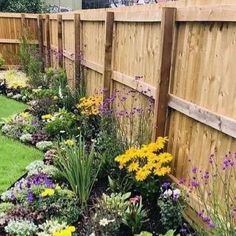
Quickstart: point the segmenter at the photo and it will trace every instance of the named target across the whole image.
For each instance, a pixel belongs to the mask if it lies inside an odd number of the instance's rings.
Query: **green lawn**
[[[14,114],[22,111],[26,109],[27,107],[28,106],[22,103],[18,102],[17,102],[11,99],[9,99],[3,96],[0,96],[0,119],[8,117]]]
[[[0,134],[0,193],[4,191],[20,177],[25,173],[24,169],[28,164],[34,160],[38,159],[42,159],[42,153],[34,148],[27,146],[19,142],[12,139],[6,137]],[[0,97],[0,119],[5,118],[18,112],[23,111],[27,107],[26,105],[1,96]]]

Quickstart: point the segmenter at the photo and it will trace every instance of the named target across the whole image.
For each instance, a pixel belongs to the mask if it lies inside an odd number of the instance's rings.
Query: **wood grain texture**
[[[168,106],[168,100],[169,84],[171,72],[171,65],[173,52],[174,32],[175,22],[176,8],[162,8],[161,34],[162,38],[160,44],[161,44],[160,59],[160,72],[159,79],[160,83],[157,86],[157,91],[155,104],[154,109],[154,118],[153,137],[153,141],[155,141],[157,137],[161,136],[165,136],[165,132],[167,116]]]

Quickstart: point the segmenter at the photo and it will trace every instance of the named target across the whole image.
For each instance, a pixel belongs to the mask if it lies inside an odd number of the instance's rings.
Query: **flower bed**
[[[175,186],[167,181],[167,176],[171,170],[170,163],[173,157],[170,153],[163,151],[168,139],[160,136],[155,142],[151,143],[151,125],[153,100],[151,99],[145,104],[135,104],[137,94],[133,90],[127,91],[117,91],[110,97],[103,102],[103,93],[99,92],[93,96],[87,97],[83,94],[84,89],[79,88],[74,94],[67,86],[65,72],[49,69],[44,76],[46,83],[39,87],[12,88],[12,93],[25,94],[24,101],[28,101],[29,107],[23,112],[16,114],[2,125],[1,129],[4,134],[19,140],[24,143],[32,145],[45,152],[44,161],[36,161],[27,166],[27,175],[21,179],[10,189],[1,195],[0,212],[1,216],[0,227],[2,234],[7,233],[11,235],[118,235],[159,235],[168,231],[167,235],[173,235],[179,233],[183,235],[189,235],[190,231],[189,226],[182,220],[182,214],[184,203],[182,192]],[[112,108],[111,104],[118,104]],[[13,99],[19,99],[15,95]]]

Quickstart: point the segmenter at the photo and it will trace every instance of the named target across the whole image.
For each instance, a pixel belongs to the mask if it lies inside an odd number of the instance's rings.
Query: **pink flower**
[[[129,201],[131,204],[135,204],[140,202],[141,197],[140,196],[136,196],[134,197],[129,199]]]

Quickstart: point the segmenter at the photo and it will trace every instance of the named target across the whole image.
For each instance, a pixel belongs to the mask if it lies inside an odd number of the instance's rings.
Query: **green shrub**
[[[67,137],[70,136],[76,135],[78,131],[78,130],[76,127],[76,119],[74,114],[65,110],[66,109],[63,109],[58,112],[53,114],[52,118],[51,119],[47,119],[45,126],[45,128],[48,134],[53,137],[61,137],[62,134]]]
[[[56,165],[61,172],[61,174],[68,182],[73,191],[77,194],[81,205],[86,207],[87,202],[90,196],[91,191],[95,182],[100,169],[102,159],[100,159],[100,163],[95,162],[95,155],[94,149],[93,145],[90,151],[86,150],[85,142],[80,138],[77,146],[70,146],[66,145],[62,147],[63,148],[58,150],[59,156],[56,161]]]
[[[71,191],[67,189],[62,189],[58,186],[54,191],[53,189],[53,194],[49,196],[45,196],[41,197],[38,201],[34,201],[32,205],[31,204],[31,209],[35,212],[39,212],[43,213],[45,219],[57,219],[61,221],[67,222],[69,224],[73,223],[77,221],[81,213],[81,208],[80,210],[78,199],[75,194]]]
[[[37,226],[34,223],[27,220],[21,220],[15,221],[17,220],[11,220],[5,228],[5,231],[10,234],[8,235],[17,236],[33,235],[35,234],[37,230]]]
[[[2,213],[6,213],[13,209],[14,208],[14,204],[9,202],[2,202],[4,203],[0,203],[0,215]]]
[[[13,12],[17,12],[24,13],[22,12],[29,13],[41,13],[47,9],[43,0],[30,0],[32,1],[24,0],[4,0],[4,5],[3,3],[1,4],[0,2],[0,7],[1,11]]]
[[[36,87],[45,85],[44,84],[44,77],[42,71],[42,60],[40,57],[39,52],[35,45],[30,45],[29,42],[29,38],[30,38],[27,34],[29,33],[25,33],[25,35],[21,38],[21,42],[20,46],[19,55],[20,62],[22,66],[24,71],[27,75],[29,78],[29,82],[32,87]]]

